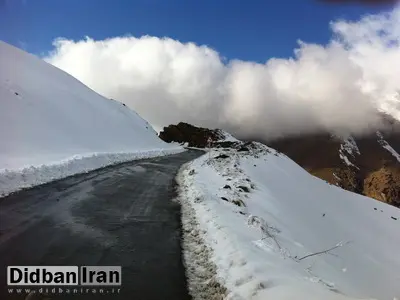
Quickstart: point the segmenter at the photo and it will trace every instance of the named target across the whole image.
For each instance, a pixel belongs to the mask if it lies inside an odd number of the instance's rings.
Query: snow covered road
[[[182,164],[199,156],[203,152],[192,150],[179,154],[132,162],[106,168],[54,182],[16,193],[0,200],[0,269],[5,270],[7,265],[122,265],[122,286],[120,295],[112,295],[111,299],[188,299],[184,269],[181,259],[180,230],[180,206],[171,200],[174,196],[173,179]],[[10,297],[5,286],[5,272],[0,272],[0,299],[22,299]],[[90,298],[86,295],[72,295],[73,299]]]

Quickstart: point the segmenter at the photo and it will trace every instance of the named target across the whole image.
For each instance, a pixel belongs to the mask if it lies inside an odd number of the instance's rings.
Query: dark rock
[[[244,207],[246,206],[244,202],[242,200],[238,199],[239,200],[233,200],[232,203],[240,207]]]
[[[239,143],[235,142],[227,141],[221,141],[223,142],[219,142],[215,143],[215,146],[218,148],[233,148]]]
[[[221,154],[213,158],[218,159],[220,158],[223,159],[229,158],[229,156],[225,154]]]
[[[244,186],[239,186],[237,187],[247,193],[251,192],[250,191],[250,189],[248,187]]]
[[[229,201],[226,197],[221,197],[222,200],[230,202]]]
[[[222,188],[227,189],[231,189],[231,186],[230,185],[226,185]]]
[[[213,130],[205,128],[198,127],[182,122],[178,123],[180,124],[174,125],[170,125],[166,127],[160,132],[159,137],[166,142],[188,143],[189,147],[205,148],[209,146],[214,146],[215,143],[222,138],[222,137],[218,130]],[[208,145],[209,138],[212,142],[212,145]]]
[[[240,148],[236,151],[241,152],[249,152],[250,151],[246,146],[245,148],[244,146]]]

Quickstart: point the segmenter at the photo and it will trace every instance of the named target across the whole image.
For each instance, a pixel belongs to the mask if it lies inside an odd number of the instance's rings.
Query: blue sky
[[[298,39],[308,42],[326,43],[331,35],[329,24],[331,20],[342,18],[354,20],[367,13],[374,13],[386,8],[364,7],[356,5],[330,5],[311,0],[251,1],[231,0],[227,1],[215,0],[70,0],[0,0],[0,28],[0,39],[38,55],[46,53],[52,49],[52,40],[58,37],[78,40],[86,36],[99,39],[130,34],[136,36],[146,35],[167,36],[181,41],[207,45],[215,49],[223,56],[229,59],[235,58],[263,62],[271,57],[287,57],[292,55]]]

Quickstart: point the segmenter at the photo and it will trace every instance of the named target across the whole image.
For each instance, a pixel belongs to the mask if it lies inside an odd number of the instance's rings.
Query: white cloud
[[[55,49],[46,60],[76,77],[99,93],[123,102],[137,111],[152,123],[156,128],[181,121],[209,127],[222,127],[240,135],[255,135],[268,138],[280,135],[314,131],[324,129],[337,133],[361,133],[380,126],[378,108],[400,120],[400,101],[398,93],[400,89],[400,7],[388,13],[366,16],[357,22],[337,21],[331,23],[333,33],[331,42],[325,46],[300,42],[293,59],[270,59],[264,64],[233,59],[226,64],[216,51],[206,46],[199,46],[192,43],[182,43],[173,39],[144,36],[139,38],[127,36],[98,41],[89,38],[79,41],[57,39],[54,43]]]

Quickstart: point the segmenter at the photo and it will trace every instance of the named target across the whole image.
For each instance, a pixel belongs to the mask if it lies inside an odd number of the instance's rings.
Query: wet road
[[[113,265],[122,266],[122,284],[120,292],[109,288],[104,291],[110,296],[79,293],[72,296],[66,296],[65,290],[62,296],[73,299],[174,299],[189,299],[182,261],[180,239],[181,234],[179,205],[171,200],[175,196],[174,177],[182,164],[199,156],[203,152],[191,150],[180,154],[128,163],[65,179],[11,195],[0,200],[0,299],[24,299],[23,296],[10,295],[6,286],[6,266],[11,265],[43,266],[58,265]],[[52,295],[49,299],[56,299],[61,297]],[[32,299],[40,299],[36,296]]]

